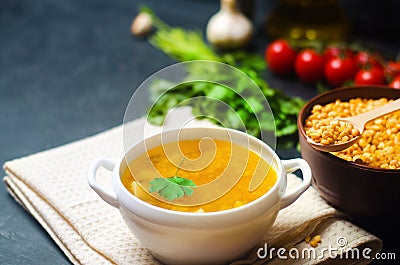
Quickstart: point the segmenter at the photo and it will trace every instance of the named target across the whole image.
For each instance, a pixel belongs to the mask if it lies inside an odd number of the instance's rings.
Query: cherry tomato
[[[287,75],[293,72],[295,59],[297,54],[296,52],[289,44],[286,40],[281,39],[275,41],[268,45],[265,54],[265,58],[270,70],[277,75]]]
[[[379,55],[373,55],[365,51],[361,51],[355,55],[355,60],[356,60],[358,65],[360,68],[367,67],[375,67],[379,68],[383,70],[384,69],[383,66],[380,61],[381,60]]]
[[[355,75],[358,70],[357,62],[351,57],[344,57],[346,58],[336,57],[338,58],[333,58],[329,60],[326,64],[324,69],[325,77],[330,85],[336,87],[342,85],[346,81],[353,79]]]
[[[369,69],[361,69],[356,73],[355,78],[355,85],[382,85],[386,84],[385,74],[384,73],[383,68],[376,67],[372,67]]]
[[[318,54],[315,50],[309,49],[305,49],[300,52],[297,56],[295,62],[295,71],[298,77],[304,82],[309,83],[313,83],[320,80],[324,79],[324,74],[325,56]]]
[[[390,78],[393,78],[397,76],[400,75],[400,61],[398,62],[393,61],[389,61],[386,66],[385,69],[386,74],[390,80]]]
[[[353,52],[351,50],[340,47],[334,46],[330,46],[326,48],[324,52],[324,55],[327,61],[333,58],[339,57],[343,57],[343,56],[347,57],[351,57],[353,56]]]
[[[396,89],[400,89],[400,74],[396,76],[395,76],[391,82],[389,83],[389,87],[396,88]]]

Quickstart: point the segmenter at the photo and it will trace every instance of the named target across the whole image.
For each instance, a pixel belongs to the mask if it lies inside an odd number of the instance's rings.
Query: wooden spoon
[[[371,120],[375,119],[386,114],[396,111],[400,109],[400,99],[399,99],[380,107],[364,113],[354,116],[346,118],[336,118],[336,120],[344,121],[351,124],[360,131],[359,136],[353,138],[349,141],[337,144],[325,145],[316,142],[307,136],[307,140],[310,145],[314,148],[320,151],[327,152],[334,152],[342,150],[348,148],[359,140],[361,135],[365,128],[365,124]]]

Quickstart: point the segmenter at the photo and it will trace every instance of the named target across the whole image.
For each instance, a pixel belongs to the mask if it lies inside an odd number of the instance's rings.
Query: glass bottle
[[[266,23],[266,31],[268,36],[273,39],[278,38],[283,38],[297,40],[318,40],[326,42],[330,42],[343,41],[347,39],[350,31],[350,21],[341,8],[337,0],[278,0],[276,8],[270,14]]]

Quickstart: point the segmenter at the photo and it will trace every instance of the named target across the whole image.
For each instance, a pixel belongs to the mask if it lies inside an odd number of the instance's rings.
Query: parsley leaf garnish
[[[196,183],[192,180],[183,178],[178,176],[178,172],[182,164],[186,160],[183,157],[178,166],[174,176],[167,178],[154,178],[150,183],[150,187],[149,192],[157,192],[161,196],[170,201],[174,200],[174,199],[182,197],[186,195],[189,196],[193,194],[193,188],[191,187],[196,187]]]
[[[166,178],[156,178],[150,181],[151,186],[150,187],[150,192],[157,192],[161,196],[170,201],[174,200],[174,199],[182,197],[185,195],[189,196],[193,194],[193,188],[191,187],[196,187],[196,184],[191,180],[187,179],[177,176]]]

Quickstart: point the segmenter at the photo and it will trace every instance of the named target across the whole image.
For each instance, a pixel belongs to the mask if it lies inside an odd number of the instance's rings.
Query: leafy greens
[[[149,192],[157,192],[161,196],[170,201],[184,196],[185,195],[189,196],[193,194],[193,188],[191,187],[196,187],[196,184],[191,180],[187,179],[177,176],[166,178],[156,178],[150,181],[151,186]]]
[[[196,82],[183,83],[179,88],[170,89],[170,83],[165,80],[156,80],[151,87],[152,98],[156,98],[163,94],[149,112],[148,119],[152,124],[162,125],[169,110],[185,100],[196,97],[213,97],[226,103],[234,109],[241,120],[246,122],[246,128],[247,132],[259,138],[262,131],[275,131],[276,137],[281,137],[294,134],[297,130],[297,115],[305,102],[299,97],[290,97],[280,90],[271,88],[261,76],[266,67],[263,56],[242,51],[238,51],[220,54],[216,52],[203,40],[201,32],[177,27],[171,27],[162,22],[148,7],[141,10],[150,14],[156,23],[157,31],[149,39],[150,43],[155,47],[179,62],[195,60],[209,60],[228,64],[237,68],[249,76],[259,87],[266,98],[274,115],[273,119],[261,108],[257,108],[257,98],[247,98],[246,100],[251,102],[251,107],[239,96],[226,87],[214,83]],[[235,129],[243,129],[239,120],[233,115],[221,115],[221,110],[211,104],[204,104],[198,103],[193,106],[193,113],[197,115],[208,115],[213,112],[219,118],[219,122],[211,118],[212,122],[223,124]],[[214,79],[218,78],[222,81],[231,81],[231,77],[215,74]],[[193,68],[189,70],[189,75],[196,76],[203,69]],[[238,90],[242,91],[246,90],[245,85],[238,82],[236,85]],[[260,122],[255,117],[255,112],[261,118]]]

